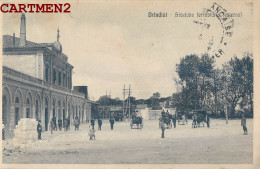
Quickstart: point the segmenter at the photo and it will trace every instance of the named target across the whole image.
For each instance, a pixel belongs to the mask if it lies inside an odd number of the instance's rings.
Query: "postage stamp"
[[[1,89],[2,139],[1,168],[54,168],[100,168],[215,168],[219,169],[234,168],[259,168],[259,128],[260,118],[258,108],[259,83],[259,1],[206,1],[140,1],[88,0],[48,1],[4,0],[0,2],[1,62]]]

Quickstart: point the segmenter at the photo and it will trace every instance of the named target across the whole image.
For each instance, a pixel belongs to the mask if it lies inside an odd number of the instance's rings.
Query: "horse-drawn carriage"
[[[200,127],[200,126],[202,122],[203,128],[204,126],[204,122],[207,123],[207,119],[206,118],[207,112],[205,111],[194,111],[192,117],[192,127],[195,128]]]
[[[142,117],[133,116],[130,124],[131,129],[133,129],[133,126],[136,126],[138,130],[139,129],[142,129],[143,127],[143,121]]]
[[[178,119],[177,117],[178,121],[179,126],[180,125],[184,125],[188,123],[186,115],[183,113],[178,113]]]
[[[159,127],[160,125],[160,121],[164,121],[162,122],[164,123],[166,127],[164,128],[169,128],[167,129],[172,128],[172,126],[173,116],[171,114],[162,112],[162,115],[159,120]]]

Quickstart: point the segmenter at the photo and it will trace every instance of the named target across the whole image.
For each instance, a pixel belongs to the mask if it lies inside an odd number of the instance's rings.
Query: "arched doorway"
[[[58,104],[58,120],[61,120],[62,119],[61,110],[61,101],[59,99]]]
[[[49,114],[48,110],[49,107],[48,104],[49,106],[48,102],[48,98],[45,98],[45,131],[48,131],[49,115]]]
[[[26,118],[32,118],[32,112],[31,114],[32,108],[32,97],[30,93],[28,91],[26,98]]]
[[[53,99],[53,118],[56,118],[56,111],[55,113],[56,105],[56,101],[57,100]]]
[[[11,99],[9,91],[5,86],[2,94],[2,122],[5,126],[5,138],[9,138],[10,118],[10,107]]]
[[[39,95],[36,95],[35,108],[35,118],[37,121],[41,120],[41,103]]]
[[[2,102],[2,123],[5,125],[7,125],[7,117],[8,107],[7,96],[5,95],[3,95]]]
[[[22,116],[22,111],[23,113],[22,107],[23,109],[22,104],[23,106],[22,101],[22,94],[20,90],[18,89],[15,94],[15,99],[14,97],[15,103],[15,112],[14,117],[15,115],[14,120],[15,118],[14,123],[13,125],[15,125],[13,126],[18,125],[18,122]]]
[[[66,117],[65,110],[65,101],[63,99],[62,110],[63,120],[63,124],[64,126],[64,121]]]

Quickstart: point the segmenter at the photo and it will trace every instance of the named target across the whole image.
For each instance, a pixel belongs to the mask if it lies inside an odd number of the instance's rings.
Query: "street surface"
[[[46,132],[42,133],[42,140],[33,143],[30,148],[22,149],[19,152],[11,153],[7,156],[3,155],[3,163],[39,163],[50,164],[54,163],[73,164],[124,164],[128,163],[143,164],[163,164],[161,163],[173,164],[248,164],[253,162],[253,119],[247,119],[248,135],[243,135],[243,131],[239,120],[230,120],[229,124],[225,124],[225,120],[216,120],[212,119],[210,128],[205,127],[195,128],[191,128],[191,120],[189,120],[187,125],[177,125],[177,129],[165,129],[165,138],[161,138],[161,131],[158,126],[158,120],[144,121],[144,127],[142,130],[138,129],[130,129],[130,122],[116,122],[113,131],[110,128],[108,121],[103,120],[102,130],[98,131],[95,124],[96,136],[96,140],[90,142],[88,134],[88,124],[84,124],[80,125],[80,130],[75,132],[73,127],[68,132],[58,131],[53,134]]]

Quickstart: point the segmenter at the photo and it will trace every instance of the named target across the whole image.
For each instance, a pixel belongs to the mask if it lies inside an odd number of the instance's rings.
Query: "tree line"
[[[176,107],[177,111],[184,111],[205,110],[212,111],[214,116],[223,116],[225,109],[227,109],[230,117],[239,117],[238,109],[245,112],[247,117],[253,117],[253,55],[250,53],[244,53],[241,59],[236,56],[232,57],[229,61],[223,64],[220,68],[216,66],[216,60],[210,57],[206,54],[199,56],[195,54],[187,55],[179,60],[181,61],[176,66],[176,71],[179,78],[175,79],[176,83],[182,90],[173,97],[173,107]]]

